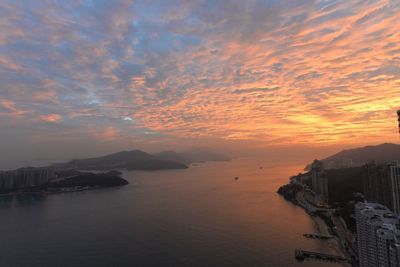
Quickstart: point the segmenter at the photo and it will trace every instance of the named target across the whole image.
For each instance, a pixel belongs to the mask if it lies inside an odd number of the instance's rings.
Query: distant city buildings
[[[400,266],[400,222],[399,218],[383,205],[374,203],[357,203],[355,209],[355,213],[357,229],[357,237],[360,267],[396,267]]]
[[[14,190],[33,187],[40,186],[47,184],[49,180],[55,177],[54,169],[50,167],[35,168],[33,167],[28,167],[26,168],[22,168],[10,171],[0,171],[0,192],[9,192]]]
[[[326,173],[324,169],[323,162],[315,159],[311,166],[311,170],[312,188],[316,195],[316,200],[324,204],[328,203],[329,198],[328,193],[328,178]]]

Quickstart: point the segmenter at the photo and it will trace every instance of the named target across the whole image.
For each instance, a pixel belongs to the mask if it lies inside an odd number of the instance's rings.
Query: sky
[[[0,2],[0,150],[0,167],[15,162],[37,159],[64,159],[137,148],[153,151],[167,149],[183,150],[189,147],[237,148],[237,150],[257,149],[291,151],[328,151],[353,145],[398,142],[396,111],[400,106],[400,0],[290,0],[204,1],[196,0],[122,1],[94,0],[12,1],[4,0]]]

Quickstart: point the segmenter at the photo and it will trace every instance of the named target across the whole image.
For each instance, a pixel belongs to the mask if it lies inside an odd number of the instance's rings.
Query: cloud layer
[[[101,142],[111,142],[115,140],[135,140],[148,142],[186,138],[214,138],[228,140],[257,140],[265,144],[330,144],[395,140],[396,129],[395,110],[400,107],[400,2],[396,0],[366,0],[348,1],[318,0],[282,1],[275,0],[223,1],[178,0],[158,1],[74,1],[0,1],[0,130],[0,143],[9,141],[10,136],[3,129],[17,129],[26,145],[38,139],[93,138]]]

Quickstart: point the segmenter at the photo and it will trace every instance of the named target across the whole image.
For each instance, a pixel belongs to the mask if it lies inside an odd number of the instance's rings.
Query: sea
[[[294,256],[295,249],[299,249],[338,254],[329,242],[305,238],[302,234],[315,232],[313,221],[304,210],[292,204],[276,193],[277,189],[288,181],[289,177],[301,171],[304,165],[297,163],[270,162],[262,159],[240,158],[227,162],[211,162],[195,164],[184,170],[150,171],[123,171],[123,176],[131,184],[121,187],[55,194],[31,194],[0,197],[0,266],[135,266],[139,267],[162,266],[203,266],[230,267],[273,266],[293,267],[338,266],[338,264],[309,260],[298,262]]]

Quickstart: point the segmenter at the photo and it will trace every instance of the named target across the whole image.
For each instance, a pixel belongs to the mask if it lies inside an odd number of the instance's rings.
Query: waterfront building
[[[23,188],[28,188],[37,186],[41,186],[47,184],[51,179],[55,177],[54,169],[51,167],[42,167],[40,168],[29,167],[25,168],[21,168],[16,170],[8,171],[0,171],[0,192],[7,192]]]
[[[328,179],[327,174],[324,169],[323,162],[315,159],[311,166],[311,168],[312,190],[315,192],[317,200],[325,204],[328,203]]]
[[[357,237],[360,267],[396,267],[400,266],[400,219],[386,207],[380,204],[374,203],[357,203],[355,209],[357,229]]]

